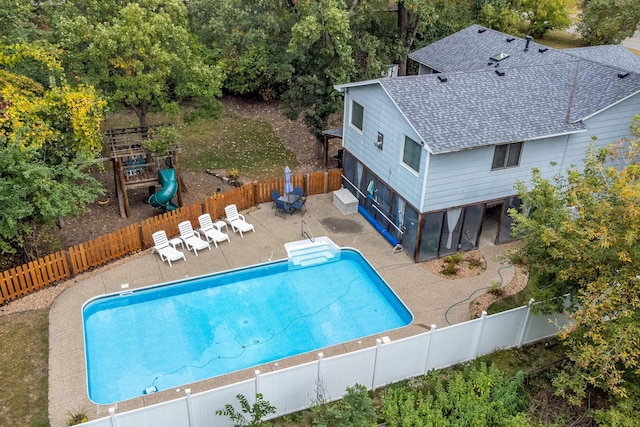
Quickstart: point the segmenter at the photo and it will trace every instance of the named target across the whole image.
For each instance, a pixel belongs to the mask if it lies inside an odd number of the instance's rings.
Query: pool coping
[[[231,235],[231,241],[198,253],[197,258],[192,252],[186,254],[187,261],[176,261],[171,268],[149,249],[126,260],[73,279],[75,284],[60,295],[49,310],[49,415],[51,427],[65,426],[69,413],[83,411],[92,419],[108,416],[111,407],[121,412],[151,405],[184,396],[184,388],[190,388],[192,394],[253,378],[257,369],[264,373],[316,360],[319,351],[328,357],[374,346],[377,339],[383,336],[395,340],[425,332],[434,324],[439,328],[468,320],[468,304],[463,304],[474,291],[491,285],[492,281],[499,280],[498,269],[507,264],[499,258],[503,251],[500,246],[480,243],[480,249],[488,262],[486,272],[470,278],[452,280],[433,275],[403,252],[394,253],[391,245],[359,214],[343,214],[332,204],[332,193],[308,197],[304,216],[297,214],[284,217],[275,214],[270,202],[243,212],[247,221],[255,225],[256,233],[246,233],[242,239],[239,234]],[[127,284],[130,289],[251,265],[287,257],[284,243],[301,239],[302,222],[317,236],[326,236],[342,247],[352,247],[360,251],[414,315],[411,325],[379,334],[257,366],[173,389],[142,396],[112,405],[98,405],[88,400],[84,354],[81,307],[87,300],[100,295],[122,291],[122,285]],[[512,272],[503,270],[504,281],[508,281]]]

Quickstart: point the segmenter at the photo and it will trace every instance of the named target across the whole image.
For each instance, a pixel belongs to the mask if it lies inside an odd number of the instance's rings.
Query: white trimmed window
[[[491,170],[496,170],[519,166],[520,159],[522,148],[522,142],[498,145],[496,145]]]
[[[363,129],[364,109],[363,106],[352,100],[351,107],[351,125],[360,131],[364,130]]]
[[[421,158],[422,146],[411,138],[407,136],[405,137],[402,162],[404,163],[415,171],[419,173],[420,164]]]

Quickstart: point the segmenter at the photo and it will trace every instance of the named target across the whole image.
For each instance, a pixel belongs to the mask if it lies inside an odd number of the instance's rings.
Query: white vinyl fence
[[[474,359],[500,349],[516,347],[556,335],[559,330],[568,321],[564,315],[533,315],[527,306],[488,316],[484,312],[481,318],[440,329],[432,326],[430,331],[412,337],[385,343],[378,339],[377,346],[324,359],[320,352],[316,361],[264,374],[257,371],[255,378],[193,395],[187,389],[183,397],[166,402],[127,412],[117,413],[111,407],[110,416],[82,424],[87,426],[112,427],[225,427],[234,425],[228,418],[215,415],[215,411],[230,402],[239,410],[236,395],[243,394],[252,404],[256,393],[261,393],[265,399],[277,408],[277,412],[272,418],[306,409],[316,402],[320,392],[324,402],[340,399],[348,387],[358,384],[364,385],[371,390],[412,377],[420,376],[433,369],[443,368]]]

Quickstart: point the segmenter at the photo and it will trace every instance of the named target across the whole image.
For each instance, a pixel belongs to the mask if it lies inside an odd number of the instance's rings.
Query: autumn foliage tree
[[[531,293],[539,303],[538,308],[544,311],[564,309],[573,321],[561,332],[560,337],[567,347],[568,364],[555,381],[559,393],[568,397],[575,403],[582,399],[588,386],[598,387],[621,398],[628,396],[627,384],[636,383],[640,377],[640,189],[640,144],[640,117],[636,116],[631,128],[635,136],[634,140],[624,140],[599,151],[591,148],[584,162],[584,169],[572,168],[565,174],[559,174],[550,180],[542,178],[539,171],[534,170],[531,188],[526,188],[522,182],[517,184],[518,193],[524,203],[522,212],[511,211],[514,222],[513,233],[523,236],[523,244],[513,257],[523,262],[529,267]]]
[[[64,71],[57,59],[56,52],[45,46],[25,45],[0,45],[0,253],[9,254],[22,250],[26,258],[37,255],[37,244],[30,244],[36,226],[53,224],[60,217],[78,214],[103,191],[99,183],[86,172],[100,152],[102,139],[99,126],[103,116],[104,103],[97,95],[92,87],[81,85],[73,87],[64,83]],[[30,70],[37,75],[49,75],[48,84],[43,84],[24,74],[24,70]]]

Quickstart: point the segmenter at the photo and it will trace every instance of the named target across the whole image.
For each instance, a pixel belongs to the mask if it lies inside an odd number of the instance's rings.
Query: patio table
[[[277,199],[285,203],[286,206],[290,213],[291,213],[295,212],[296,208],[295,210],[292,205],[301,198],[297,195],[293,193],[287,193],[281,196]]]

